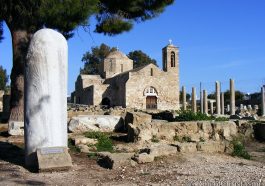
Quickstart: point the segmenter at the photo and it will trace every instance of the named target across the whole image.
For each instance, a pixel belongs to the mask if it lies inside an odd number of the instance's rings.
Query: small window
[[[151,68],[150,75],[153,76],[153,68]]]
[[[121,72],[123,72],[123,64],[121,64]]]
[[[175,67],[175,53],[173,52],[171,52],[171,67]]]

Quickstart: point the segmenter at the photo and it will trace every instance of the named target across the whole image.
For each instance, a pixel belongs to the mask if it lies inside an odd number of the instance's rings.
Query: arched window
[[[156,89],[153,87],[149,87],[145,89],[144,94],[146,96],[157,96],[158,95]]]
[[[171,67],[175,67],[175,53],[173,52],[171,52]]]

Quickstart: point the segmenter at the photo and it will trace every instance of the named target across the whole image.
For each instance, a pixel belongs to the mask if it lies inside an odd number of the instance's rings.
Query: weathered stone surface
[[[212,123],[213,130],[214,134],[218,134],[221,139],[232,140],[233,136],[236,136],[238,131],[237,127],[235,123],[231,121],[228,121],[224,122],[216,122]]]
[[[148,114],[139,112],[127,112],[126,116],[125,117],[125,124],[127,125],[131,123],[131,124],[136,125],[141,124],[150,123],[152,119],[152,116]]]
[[[178,148],[178,151],[184,153],[192,153],[197,151],[197,144],[195,143],[186,143],[188,142],[184,143],[179,143],[179,142],[175,144]]]
[[[96,139],[87,138],[83,136],[76,136],[75,138],[74,136],[75,145],[83,144],[86,145],[91,144],[89,145],[94,145],[99,141]]]
[[[101,152],[97,153],[97,154],[99,158],[98,163],[103,167],[111,169],[116,169],[122,166],[126,166],[130,165],[132,160],[131,158],[133,157],[134,153],[119,153]]]
[[[121,123],[121,118],[120,116],[102,115],[88,115],[84,116],[80,115],[82,116],[74,117],[70,120],[68,128],[70,132],[82,133],[88,131],[96,131],[111,132],[119,129],[124,127],[124,125],[122,121]]]
[[[70,155],[69,155],[67,147],[42,147],[44,148],[39,148],[37,149],[37,153],[38,167],[40,172],[52,171],[67,170],[71,168],[72,167],[72,163]]]
[[[198,142],[197,145],[197,150],[200,151],[212,153],[215,152],[221,152],[221,153],[225,151],[225,147],[226,147],[224,143],[222,142],[212,141],[208,141],[206,142]]]
[[[35,166],[37,163],[35,155],[37,148],[46,147],[53,147],[62,146],[67,147],[67,81],[68,51],[67,42],[63,35],[51,29],[41,29],[34,34],[31,40],[27,56],[27,60],[25,66],[25,136],[26,162],[26,166]]]
[[[9,121],[8,128],[8,134],[11,135],[15,136],[17,135],[21,136],[24,135],[24,122],[14,121]]]
[[[143,153],[139,153],[141,154],[135,154],[132,159],[134,160],[139,164],[149,163],[154,161],[154,157],[155,158],[153,154]]]
[[[150,154],[154,156],[154,157],[165,156],[176,154],[178,153],[178,151],[177,147],[172,145],[164,144],[156,143],[158,144],[155,144],[151,145],[150,150]]]

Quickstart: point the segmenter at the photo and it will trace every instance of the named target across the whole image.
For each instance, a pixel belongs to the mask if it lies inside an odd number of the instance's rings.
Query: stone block
[[[72,166],[72,162],[70,154],[69,155],[67,147],[44,147],[42,148],[38,148],[37,150],[37,154],[38,166],[39,172],[56,171],[67,170],[71,168]]]
[[[192,153],[197,151],[197,146],[196,148],[197,144],[195,143],[189,143],[185,142],[187,143],[176,143],[177,148],[178,146],[178,151],[184,153]]]
[[[153,162],[155,157],[154,156],[154,155],[146,153],[142,153],[138,154],[135,154],[133,158],[133,160],[134,160],[139,164],[141,164]]]
[[[134,153],[116,153],[104,152],[100,152],[96,154],[99,158],[98,162],[101,167],[112,169],[116,169],[122,166],[126,166],[130,165],[132,160],[131,158],[133,157]]]
[[[154,156],[154,157],[165,156],[176,154],[178,153],[178,150],[176,146],[165,144],[161,144],[157,143],[159,144],[153,144],[150,148],[150,154]]]
[[[110,132],[118,130],[124,126],[123,122],[121,122],[121,118],[120,116],[102,115],[88,115],[84,116],[80,115],[82,116],[74,117],[72,118],[69,123],[68,129],[72,132],[78,133],[82,133],[88,131],[95,131]]]
[[[9,121],[8,126],[8,134],[14,136],[23,136],[24,134],[24,122],[14,121]]]
[[[223,153],[225,151],[225,147],[226,147],[224,143],[220,142],[212,141],[209,141],[205,142],[201,142],[197,143],[197,150],[200,151],[212,153],[216,152]]]
[[[127,112],[127,113],[125,117],[125,124],[127,127],[129,123],[133,124],[134,125],[142,124],[146,123],[150,123],[152,119],[152,116],[148,114],[139,112]]]

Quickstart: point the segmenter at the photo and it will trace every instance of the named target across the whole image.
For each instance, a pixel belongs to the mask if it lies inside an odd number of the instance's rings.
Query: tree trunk
[[[11,30],[12,39],[13,51],[13,66],[11,74],[11,94],[10,107],[11,111],[9,121],[24,121],[24,64],[25,66],[26,57],[31,35],[27,31],[21,30]]]

